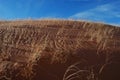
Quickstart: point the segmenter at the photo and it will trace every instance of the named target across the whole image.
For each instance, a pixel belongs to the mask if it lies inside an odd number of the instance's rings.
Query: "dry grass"
[[[63,80],[97,80],[95,78],[95,74],[93,72],[91,67],[89,66],[90,67],[86,66],[85,65],[84,69],[79,69],[81,68],[77,65],[80,65],[82,63],[78,62],[74,64],[73,64],[70,66],[69,66],[64,75]]]
[[[107,25],[99,23],[94,23],[81,21],[65,20],[38,20],[34,21],[30,20],[25,20],[27,21],[11,21],[1,22],[0,25],[0,75],[3,76],[8,75],[8,72],[6,75],[6,69],[10,70],[12,73],[12,69],[14,72],[14,69],[19,68],[21,69],[18,75],[21,74],[22,76],[30,79],[31,75],[33,75],[33,66],[36,65],[37,60],[38,60],[43,57],[47,57],[45,56],[48,55],[53,56],[51,57],[51,61],[52,63],[56,62],[60,62],[62,63],[66,62],[68,57],[69,57],[69,53],[71,53],[79,49],[97,50],[96,54],[97,52],[99,55],[99,50],[107,50],[113,48],[114,48],[113,44],[111,45],[113,46],[109,46],[109,43],[115,43],[117,42],[117,38],[115,41],[114,39],[116,38],[115,34],[120,33],[120,28],[115,26]],[[8,78],[12,78],[10,74]],[[75,72],[75,76],[76,74],[78,72]],[[65,79],[63,80],[67,80],[69,79]],[[70,75],[69,78],[71,77]]]

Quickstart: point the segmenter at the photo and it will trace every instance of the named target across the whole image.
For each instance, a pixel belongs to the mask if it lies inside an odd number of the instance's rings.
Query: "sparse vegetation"
[[[37,63],[43,59],[48,59],[49,57],[49,61],[45,63],[50,63],[50,65],[61,64],[66,64],[67,66],[69,60],[74,58],[77,59],[70,63],[73,66],[69,66],[69,67],[64,75],[64,76],[63,80],[73,80],[73,78],[77,78],[81,80],[85,80],[80,77],[85,75],[88,80],[91,80],[89,76],[90,76],[91,72],[88,70],[82,70],[77,66],[74,63],[78,62],[84,58],[88,61],[89,65],[93,65],[93,62],[96,66],[98,64],[102,65],[96,61],[93,60],[96,59],[96,55],[101,58],[100,56],[102,51],[103,52],[102,54],[106,56],[104,62],[107,63],[107,59],[106,58],[109,58],[109,54],[113,51],[118,51],[119,54],[120,46],[120,41],[119,43],[120,37],[120,28],[115,26],[99,23],[95,23],[82,21],[66,20],[51,20],[47,19],[49,20],[39,20],[31,21],[33,20],[15,21],[1,21],[0,24],[0,79],[4,78],[7,80],[14,80],[17,78],[19,78],[23,80],[32,80],[36,74],[34,66],[41,66],[43,65]],[[69,75],[68,74],[68,73],[73,71],[73,73]]]

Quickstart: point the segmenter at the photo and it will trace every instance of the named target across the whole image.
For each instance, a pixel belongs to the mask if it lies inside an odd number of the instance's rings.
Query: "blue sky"
[[[86,20],[91,21],[102,22],[116,25],[120,25],[120,0],[0,0],[0,20],[5,20],[24,19],[33,18],[31,19],[48,18],[54,18],[75,19]]]

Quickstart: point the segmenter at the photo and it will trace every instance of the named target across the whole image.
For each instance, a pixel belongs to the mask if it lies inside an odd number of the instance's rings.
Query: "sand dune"
[[[0,24],[0,80],[120,80],[120,68],[119,70],[120,62],[120,30],[119,26],[115,26],[106,24],[89,22],[82,21],[66,20],[24,20],[22,21],[1,21]],[[76,76],[76,75],[76,74],[80,76]],[[75,71],[70,71],[73,70]]]

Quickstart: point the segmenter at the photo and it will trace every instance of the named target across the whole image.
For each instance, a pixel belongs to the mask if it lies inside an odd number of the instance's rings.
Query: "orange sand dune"
[[[81,78],[83,78],[82,80],[91,80],[89,79],[96,80],[120,80],[120,77],[117,75],[120,75],[120,69],[119,71],[120,61],[120,29],[119,27],[106,24],[89,22],[82,21],[66,20],[25,20],[21,21],[1,21],[0,24],[0,80],[81,80]],[[74,71],[79,71],[78,69],[83,70],[87,70],[82,72],[76,73],[80,76],[76,77],[76,75],[71,75],[76,72],[74,72],[66,71],[68,70],[75,67],[79,68]],[[94,74],[94,77],[88,77],[90,78],[86,77],[92,74]],[[83,75],[85,77],[79,77]],[[107,76],[110,75],[112,76]]]

